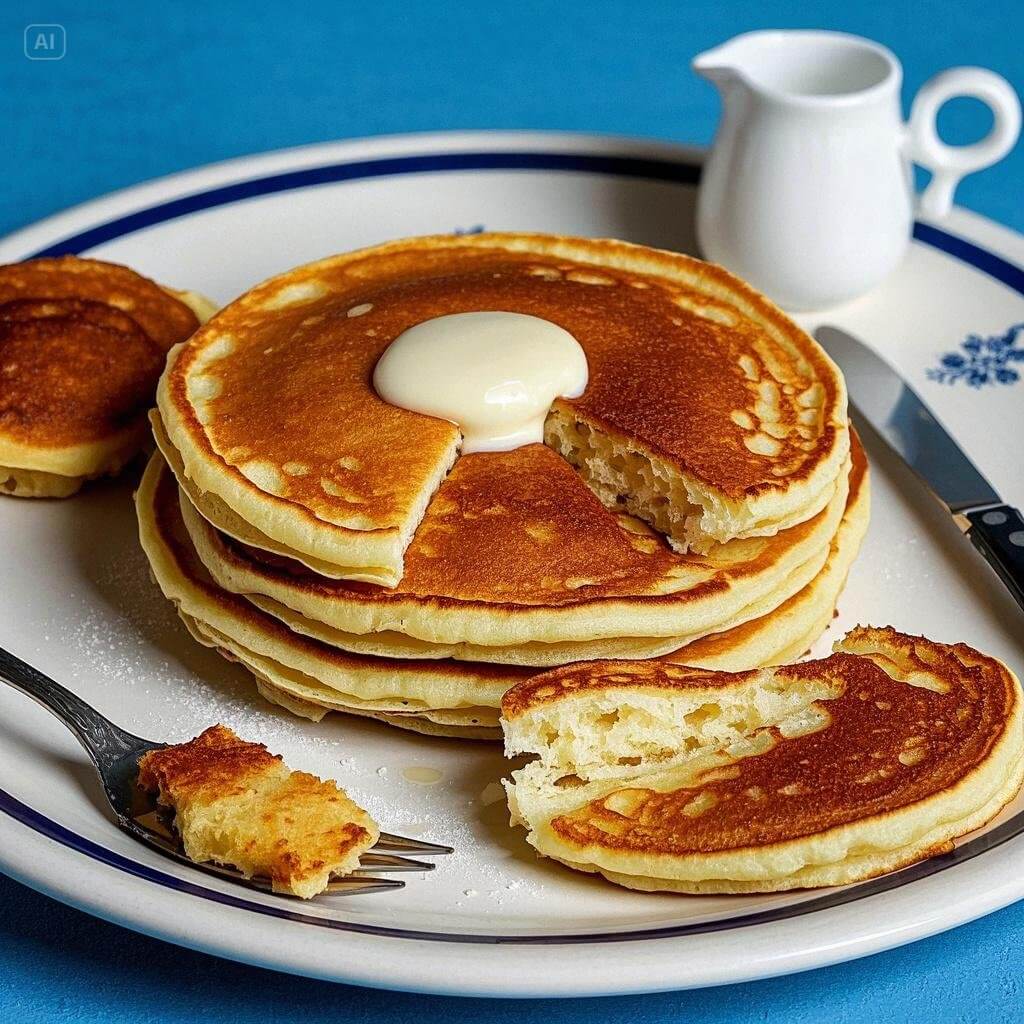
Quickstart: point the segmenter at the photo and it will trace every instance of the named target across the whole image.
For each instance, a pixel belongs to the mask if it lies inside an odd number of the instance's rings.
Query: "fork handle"
[[[93,761],[99,767],[102,757],[119,756],[136,749],[143,741],[115,725],[71,691],[4,649],[0,647],[0,679],[31,698],[51,712],[74,733]]]

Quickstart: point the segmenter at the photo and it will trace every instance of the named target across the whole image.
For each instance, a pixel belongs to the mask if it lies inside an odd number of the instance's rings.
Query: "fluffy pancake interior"
[[[741,502],[729,499],[709,488],[693,475],[679,470],[667,459],[647,450],[628,438],[617,436],[585,421],[569,402],[557,403],[545,423],[545,442],[579,471],[590,488],[607,508],[627,512],[646,522],[665,537],[675,551],[709,552],[714,545],[738,537],[770,536],[813,516],[827,504],[833,490],[827,481],[799,512],[758,521],[745,514]],[[772,443],[767,436],[761,444]]]
[[[270,754],[264,745],[243,741],[226,726],[216,725],[189,742],[150,751],[139,760],[139,785],[158,793],[160,802],[173,808],[187,855],[197,862],[211,861],[238,867],[246,876],[261,875],[270,878],[275,890],[310,898],[325,888],[331,875],[347,875],[358,868],[360,855],[377,841],[379,830],[373,820],[334,783],[303,772],[290,771],[279,756]]]
[[[542,853],[634,888],[691,892],[763,891],[856,881],[947,849],[953,839],[985,823],[1019,788],[1024,770],[1024,724],[1019,683],[1004,665],[963,645],[941,645],[886,629],[856,628],[829,659],[752,673],[660,676],[648,665],[637,666],[634,680],[609,665],[579,666],[533,678],[507,693],[502,710],[509,749],[536,752],[540,758],[514,774],[509,790],[513,819],[528,825],[530,840]],[[762,709],[768,680],[795,692],[793,709],[776,704],[774,724]],[[750,715],[744,720],[732,710],[733,699],[746,704]],[[654,728],[641,716],[657,703]],[[685,698],[690,690],[706,702],[696,707]]]
[[[535,812],[576,806],[608,789],[652,774],[674,776],[673,769],[713,766],[722,755],[738,757],[763,748],[757,734],[772,726],[784,734],[807,730],[822,719],[815,702],[836,695],[826,680],[810,679],[789,685],[768,668],[730,676],[730,685],[724,686],[722,673],[654,663],[598,662],[560,669],[559,698],[551,700],[542,675],[517,685],[506,694],[502,707],[507,756],[534,753],[538,758],[513,774],[514,817],[529,821]],[[586,686],[596,672],[602,685]]]

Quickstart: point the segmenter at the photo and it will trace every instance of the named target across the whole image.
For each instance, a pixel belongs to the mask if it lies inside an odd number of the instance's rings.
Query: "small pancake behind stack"
[[[630,888],[679,892],[758,892],[853,883],[949,850],[955,839],[987,823],[1016,794],[1024,777],[1024,713],[1020,683],[1005,665],[963,644],[945,645],[883,629],[857,627],[827,659],[754,672],[716,673],[661,664],[600,662],[570,666],[534,677],[512,688],[502,701],[507,753],[540,755],[508,784],[513,821],[523,825],[538,852]]]
[[[72,494],[89,478],[118,471],[146,442],[145,414],[170,347],[188,337],[201,323],[197,310],[208,315],[210,303],[190,293],[172,294],[125,267],[72,256],[0,266],[0,487],[0,493],[31,497],[62,497]]]

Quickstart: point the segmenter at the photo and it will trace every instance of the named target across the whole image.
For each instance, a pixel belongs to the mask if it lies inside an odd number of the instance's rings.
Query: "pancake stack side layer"
[[[431,733],[496,737],[501,696],[509,687],[541,669],[590,658],[645,658],[735,671],[788,661],[803,654],[826,627],[868,523],[869,479],[863,452],[849,430],[843,378],[816,343],[766,300],[721,269],[684,256],[621,243],[539,235],[487,235],[407,240],[322,260],[261,284],[221,311],[169,357],[152,419],[157,448],[137,497],[142,542],[159,584],[197,638],[250,669],[263,696],[310,718],[339,709]],[[531,314],[565,327],[586,352],[591,378],[580,398],[556,400],[547,419],[544,444],[461,456],[457,425],[386,404],[370,384],[375,361],[402,330],[439,315],[491,310]]]

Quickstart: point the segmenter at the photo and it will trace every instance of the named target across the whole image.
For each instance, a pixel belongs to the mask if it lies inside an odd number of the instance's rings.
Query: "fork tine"
[[[360,862],[360,869],[372,869],[376,871],[426,871],[435,869],[435,864],[431,862],[416,860],[391,854],[379,853],[367,853],[362,856]]]
[[[260,876],[246,877],[236,868],[209,861],[197,862],[188,858],[181,849],[169,844],[164,836],[144,826],[137,820],[130,819],[121,823],[132,836],[141,839],[153,848],[178,862],[205,873],[266,893],[273,893],[271,879]],[[354,895],[402,888],[406,884],[400,880],[353,874],[345,877],[330,880],[326,891],[338,895]],[[390,870],[413,870],[413,867],[395,867]],[[434,866],[424,863],[418,870],[426,870]],[[274,893],[287,899],[293,898],[287,894]],[[395,861],[406,861],[406,858],[395,857]],[[418,862],[408,861],[410,865]]]
[[[402,888],[406,882],[399,880],[354,875],[330,881],[325,892],[334,895],[355,895]]]
[[[454,852],[452,847],[382,832],[372,850],[379,851],[401,851],[406,853],[425,854],[449,854]]]

